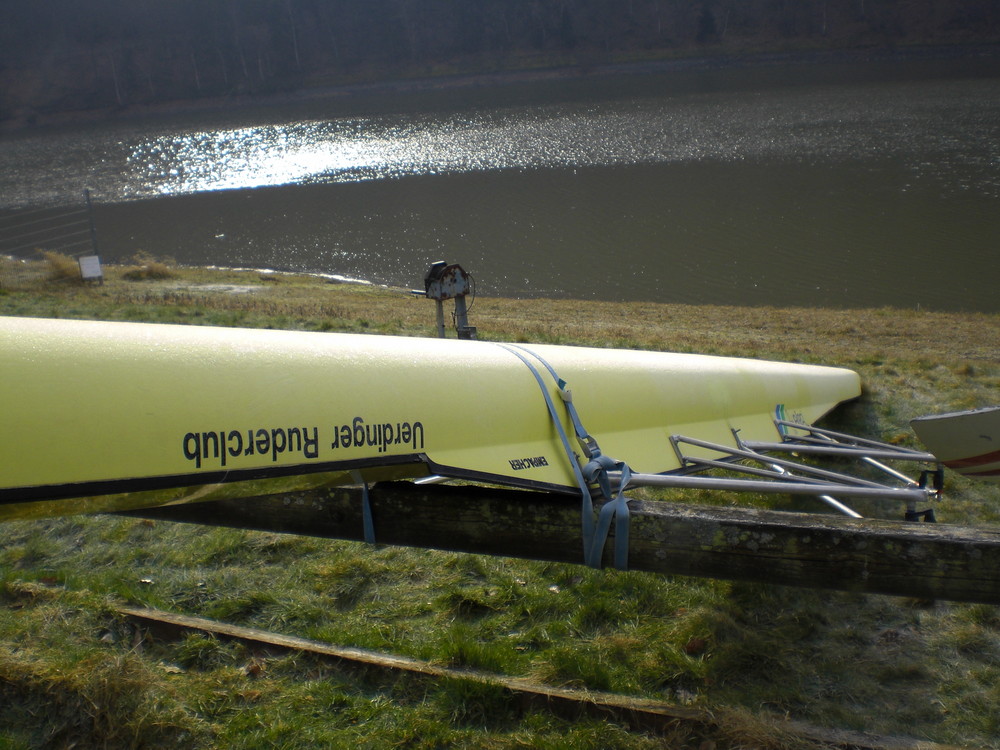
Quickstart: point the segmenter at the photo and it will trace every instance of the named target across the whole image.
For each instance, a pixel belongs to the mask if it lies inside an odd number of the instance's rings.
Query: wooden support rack
[[[640,571],[958,601],[1000,603],[1000,529],[975,529],[945,525],[737,508],[630,500],[629,569]],[[580,499],[574,496],[469,486],[386,483],[372,487],[369,500],[377,543],[583,564]],[[341,487],[293,494],[162,507],[125,513],[137,517],[351,540],[364,540],[362,489]],[[604,564],[612,562],[613,542],[605,547]]]

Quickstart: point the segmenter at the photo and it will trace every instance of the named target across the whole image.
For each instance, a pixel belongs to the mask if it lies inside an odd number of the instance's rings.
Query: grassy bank
[[[807,746],[787,733],[785,719],[976,747],[1000,748],[1000,608],[586,569],[573,566],[316,540],[125,519],[80,517],[0,526],[0,747],[156,747],[171,742],[193,747],[552,747],[594,748]],[[483,339],[647,348],[804,361],[853,367],[866,381],[864,398],[833,416],[835,424],[872,437],[909,443],[908,419],[921,414],[996,404],[1000,390],[1000,316],[889,310],[834,311],[478,299],[470,317]],[[105,285],[84,286],[50,267],[0,267],[0,314],[433,336],[434,305],[402,291],[329,283],[310,277],[160,267],[147,259],[130,268],[109,268]],[[710,708],[720,717],[720,731],[681,727],[669,738],[649,736],[612,722],[566,720],[518,705],[503,693],[459,682],[436,684],[347,671],[303,656],[272,657],[198,635],[171,644],[147,639],[113,613],[116,602],[161,608],[457,666]],[[1000,524],[1000,488],[951,476],[949,496],[937,513],[945,523]],[[899,509],[869,504],[864,513],[899,518]]]

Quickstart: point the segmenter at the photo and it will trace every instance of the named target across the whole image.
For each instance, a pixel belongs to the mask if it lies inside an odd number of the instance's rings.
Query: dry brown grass
[[[48,278],[53,281],[82,280],[78,261],[74,258],[61,253],[50,251],[41,251],[40,253],[47,268],[48,272]]]
[[[566,300],[477,298],[470,312],[470,322],[479,328],[479,338],[638,348],[848,364],[918,363],[928,369],[942,366],[967,375],[1000,364],[1000,314],[958,313],[892,309],[823,309],[720,306]],[[78,317],[154,319],[170,322],[361,331],[435,336],[434,303],[403,290],[353,284],[332,284],[316,277],[173,267],[144,255],[139,266],[106,266],[104,286],[53,287],[36,280],[0,304],[0,313]]]
[[[164,261],[156,259],[153,255],[144,251],[139,251],[133,257],[131,266],[121,271],[121,278],[132,281],[173,279],[176,275],[171,267],[172,262],[168,260]]]

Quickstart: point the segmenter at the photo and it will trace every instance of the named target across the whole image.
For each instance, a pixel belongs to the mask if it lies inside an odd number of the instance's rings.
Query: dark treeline
[[[253,94],[396,77],[506,70],[558,65],[593,65],[605,62],[689,55],[995,41],[1000,38],[1000,0],[87,0],[36,0],[5,3],[0,18],[0,119],[58,111],[81,110],[242,93]]]

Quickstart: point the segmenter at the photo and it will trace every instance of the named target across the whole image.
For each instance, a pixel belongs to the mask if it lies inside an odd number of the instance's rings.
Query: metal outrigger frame
[[[935,521],[935,513],[928,503],[940,499],[943,487],[943,470],[933,454],[780,419],[774,421],[779,439],[773,442],[742,441],[737,430],[733,430],[736,447],[674,434],[670,440],[681,466],[677,472],[668,474],[632,474],[627,486],[649,486],[684,489],[706,489],[737,492],[794,494],[815,496],[840,513],[855,518],[863,517],[836,497],[894,499],[905,503],[905,519],[909,521]],[[797,460],[795,456],[837,457],[857,460],[885,474],[892,481],[875,481],[839,471],[821,468]],[[933,464],[934,468],[923,468],[916,480],[887,465],[884,461],[900,461]],[[748,475],[744,477],[712,477],[700,475],[710,470],[722,470]],[[698,449],[699,455],[693,455],[691,449]],[[620,474],[611,478],[621,480]]]

